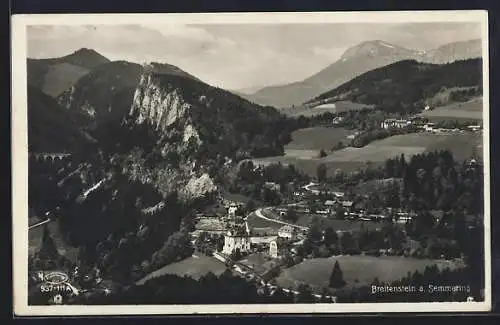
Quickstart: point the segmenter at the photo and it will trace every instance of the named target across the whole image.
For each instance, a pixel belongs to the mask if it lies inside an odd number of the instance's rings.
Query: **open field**
[[[360,229],[363,227],[364,229],[375,230],[381,227],[380,223],[370,221],[350,220],[344,220],[336,219],[330,216],[320,215],[302,214],[295,223],[296,225],[305,227],[309,226],[313,217],[319,217],[325,225],[330,226],[336,231],[347,231],[351,230],[355,231]],[[279,223],[259,218],[253,212],[247,219],[248,224],[252,228],[266,228],[271,229],[278,230],[284,225]],[[271,217],[267,211],[266,216]]]
[[[326,226],[330,226],[336,231],[350,231],[350,230],[354,231],[359,230],[363,227],[365,229],[371,230],[375,230],[381,227],[381,223],[374,222],[370,221],[348,220],[342,220],[331,217],[321,216],[317,216]],[[302,226],[309,226],[312,219],[314,215],[303,215],[297,220],[296,224]]]
[[[283,227],[283,224],[260,218],[256,216],[255,211],[248,216],[248,217],[246,221],[251,228],[266,228],[276,230],[276,231]]]
[[[454,157],[460,160],[469,158],[472,153],[474,147],[481,143],[481,135],[478,133],[462,133],[444,134],[422,133],[412,133],[414,134],[397,135],[381,140],[375,141],[364,147],[360,148],[348,148],[332,153],[325,158],[326,161],[338,161],[342,162],[349,161],[360,162],[364,161],[383,162],[387,159],[404,154],[408,159],[413,155],[428,151],[448,149],[453,153]]]
[[[301,171],[312,176],[316,175],[318,165],[324,163],[327,167],[328,175],[333,175],[336,169],[348,172],[369,167],[376,167],[384,164],[386,160],[404,154],[408,159],[413,155],[434,150],[449,149],[457,160],[469,159],[476,147],[476,152],[482,153],[481,145],[482,139],[482,133],[446,133],[437,134],[424,132],[394,136],[373,142],[362,148],[354,148],[350,147],[330,153],[324,158],[318,158],[318,147],[327,140],[319,140],[321,132],[331,132],[329,131],[319,131],[317,127],[314,132],[309,131],[312,139],[299,139],[294,146],[303,148],[299,149],[287,149],[284,156],[269,157],[253,159],[254,163],[258,164],[267,165],[279,162],[284,165],[292,164]],[[312,144],[317,138],[320,145]],[[337,131],[337,138],[342,131]],[[300,135],[305,138],[306,133]]]
[[[136,284],[141,285],[150,279],[168,274],[172,274],[180,276],[188,276],[197,279],[206,274],[211,272],[218,276],[226,270],[226,265],[213,257],[202,255],[199,256],[195,255],[194,256],[175,263],[170,264],[147,275],[147,276],[136,282]]]
[[[303,115],[307,117],[326,113],[327,112],[334,113],[339,113],[348,111],[353,110],[359,110],[371,107],[370,105],[361,104],[348,101],[338,101],[333,103],[320,104],[312,107],[310,105],[292,108],[287,109],[287,110],[283,112],[290,116],[298,116]]]
[[[224,230],[225,228],[224,224],[220,219],[216,218],[203,218],[205,219],[201,219],[196,223],[195,228],[196,230],[209,231],[217,231]]]
[[[274,267],[277,263],[275,260],[265,253],[256,253],[247,256],[241,260],[237,262],[243,264],[252,269],[257,273],[261,275],[270,269]]]
[[[341,141],[344,143],[348,142],[347,136],[355,132],[339,127],[311,127],[313,128],[308,128],[297,130],[292,133],[292,141],[284,147],[287,149],[316,150],[315,155],[317,156],[321,149],[328,151],[336,144]]]
[[[431,122],[437,122],[441,120],[482,120],[483,114],[483,102],[482,98],[476,98],[467,102],[459,103],[453,103],[445,106],[437,107],[435,109],[421,113],[421,116],[428,118]]]
[[[268,165],[280,163],[285,166],[290,165],[294,165],[299,170],[311,176],[316,176],[317,170],[317,166],[323,162],[327,167],[329,177],[338,169],[347,172],[366,168],[376,165],[372,162],[363,162],[341,161],[327,161],[323,158],[308,158],[304,157],[300,158],[287,156],[277,156],[275,157],[271,157],[252,159],[255,164],[267,166]]]
[[[335,261],[338,261],[342,270],[344,279],[348,285],[354,284],[356,280],[361,284],[370,284],[376,276],[381,282],[388,281],[393,281],[401,278],[409,272],[413,272],[417,270],[423,271],[426,266],[436,264],[440,270],[448,267],[451,269],[456,268],[457,264],[451,261],[441,260],[418,259],[395,256],[384,256],[376,257],[359,255],[357,256],[341,256],[325,258],[308,259],[299,264],[284,270],[276,280],[279,285],[285,287],[294,287],[300,283],[306,283],[312,286],[327,286]]]

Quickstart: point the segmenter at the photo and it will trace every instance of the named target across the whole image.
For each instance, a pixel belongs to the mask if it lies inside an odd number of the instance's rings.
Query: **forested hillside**
[[[309,106],[343,100],[348,100],[359,103],[375,105],[385,111],[404,112],[416,111],[424,108],[427,100],[443,92],[450,92],[455,99],[459,98],[463,101],[482,94],[482,59],[472,59],[440,65],[422,63],[412,60],[401,61],[366,73],[350,81],[307,102]]]

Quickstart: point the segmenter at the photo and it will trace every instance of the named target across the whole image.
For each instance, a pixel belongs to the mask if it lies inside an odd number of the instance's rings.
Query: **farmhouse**
[[[400,119],[386,119],[385,121],[381,123],[381,127],[384,129],[395,128],[404,128],[411,124],[411,121]]]
[[[479,125],[469,125],[467,128],[471,131],[477,131],[481,130],[481,126]]]
[[[400,224],[405,224],[412,221],[413,219],[414,218],[410,215],[408,214],[398,214],[398,217],[396,222]]]
[[[307,193],[306,190],[300,189],[297,190],[293,192],[294,196],[298,197],[302,196]]]
[[[342,207],[349,209],[351,209],[353,206],[354,202],[352,201],[343,201],[342,203]]]
[[[331,200],[326,200],[324,204],[326,207],[331,207],[335,205],[336,203],[335,201]]]
[[[425,131],[429,132],[433,132],[434,130],[435,124],[433,123],[426,123],[423,127]]]
[[[297,233],[295,228],[289,225],[285,225],[278,230],[278,237],[280,238],[284,238],[290,240],[294,240],[296,237]]]

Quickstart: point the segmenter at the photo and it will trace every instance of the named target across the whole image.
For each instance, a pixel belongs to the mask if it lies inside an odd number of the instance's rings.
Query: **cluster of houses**
[[[405,128],[412,124],[412,121],[410,120],[398,119],[385,119],[381,124],[381,128],[385,129],[396,128]]]
[[[441,127],[437,128],[435,123],[425,122],[422,118],[418,117],[412,117],[408,119],[387,119],[380,123],[381,128],[386,129],[391,129],[396,128],[401,129],[413,126],[427,132],[441,133],[442,132],[458,132],[464,130],[457,128],[450,129]],[[473,132],[481,130],[482,126],[473,124],[474,125],[467,125],[466,129]]]

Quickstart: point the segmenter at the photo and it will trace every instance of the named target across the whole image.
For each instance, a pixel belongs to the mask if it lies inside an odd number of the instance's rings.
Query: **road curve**
[[[255,215],[260,218],[265,220],[281,224],[286,225],[293,227],[298,228],[302,230],[308,230],[308,227],[305,227],[289,223],[283,221],[270,218],[267,217],[262,214],[262,208],[260,208],[255,211]]]

